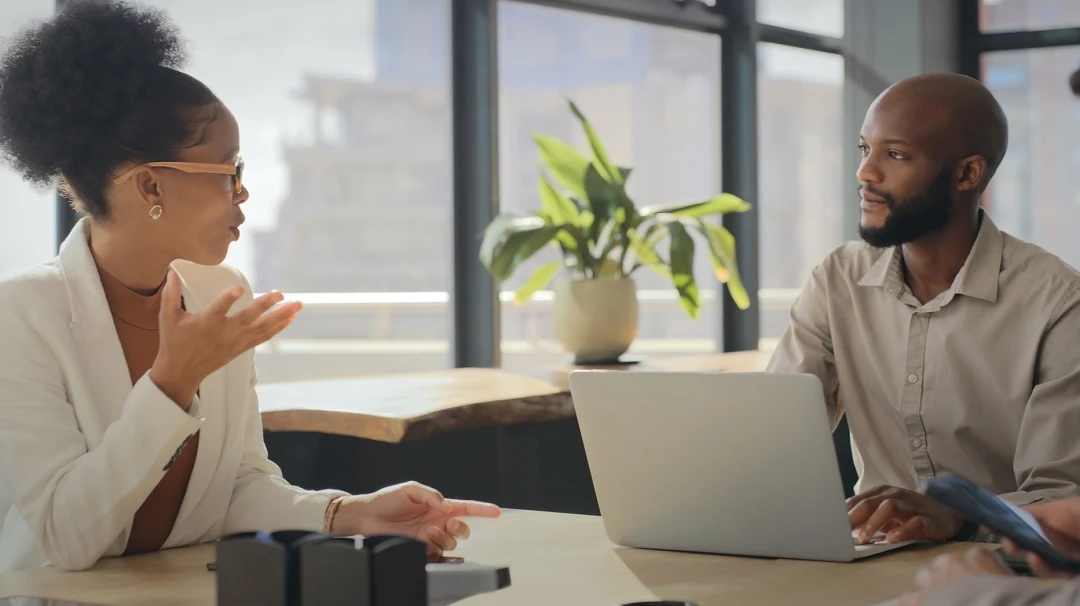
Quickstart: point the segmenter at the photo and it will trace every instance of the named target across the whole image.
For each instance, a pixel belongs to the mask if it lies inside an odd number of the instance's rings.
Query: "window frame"
[[[843,55],[846,40],[757,22],[756,0],[445,0],[451,3],[452,104],[453,136],[453,274],[451,305],[453,367],[494,367],[500,365],[500,293],[497,285],[478,260],[476,237],[498,212],[499,171],[498,152],[497,10],[500,2],[517,2],[540,5],[713,34],[721,37],[721,181],[725,190],[755,203],[758,197],[757,50],[759,42]],[[751,308],[740,311],[727,296],[722,297],[719,351],[757,350],[760,336],[759,224],[756,206],[747,213],[725,216],[723,222],[736,238],[740,272],[751,299]],[[57,243],[62,242],[79,218],[75,211],[57,194]],[[974,42],[980,53],[992,44],[1031,42],[1026,33],[980,34]],[[1055,39],[1053,33],[1042,32],[1040,40],[1049,45]],[[1070,34],[1080,43],[1080,27]],[[75,0],[57,0],[57,9],[66,2]]]

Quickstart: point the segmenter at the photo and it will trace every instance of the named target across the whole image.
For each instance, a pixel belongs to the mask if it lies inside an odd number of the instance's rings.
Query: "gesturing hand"
[[[270,309],[283,300],[282,294],[276,291],[263,295],[232,316],[226,314],[245,292],[238,286],[225,290],[205,309],[197,313],[186,312],[181,305],[179,278],[175,272],[170,270],[163,290],[159,320],[160,335],[158,352],[150,372],[150,378],[163,392],[186,410],[190,405],[199,386],[205,378],[241,354],[274,337],[290,324],[302,307],[299,302],[289,302],[275,309]]]
[[[497,518],[501,512],[497,506],[485,503],[446,499],[437,491],[414,482],[387,487],[373,494],[349,497],[341,505],[331,530],[336,534],[375,536],[384,534],[408,536],[419,539],[427,544],[429,556],[437,556],[456,548],[458,539],[467,539],[471,532],[469,526],[459,518],[470,516],[474,517]]]
[[[860,529],[858,537],[861,543],[869,542],[877,532],[886,532],[888,542],[899,542],[913,540],[946,540],[957,534],[963,526],[963,517],[928,496],[909,490],[888,486],[879,486],[852,498],[847,501],[851,530]]]

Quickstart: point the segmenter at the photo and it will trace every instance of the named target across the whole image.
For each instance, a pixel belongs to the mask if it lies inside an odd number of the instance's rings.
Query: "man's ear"
[[[958,191],[977,191],[982,185],[986,178],[988,166],[985,158],[979,154],[962,159],[959,163],[957,171],[958,173],[956,183]]]

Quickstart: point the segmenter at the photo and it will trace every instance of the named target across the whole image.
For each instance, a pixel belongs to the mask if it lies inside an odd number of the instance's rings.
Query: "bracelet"
[[[331,500],[327,507],[324,518],[323,529],[323,533],[330,533],[337,512],[346,495],[342,495]]]

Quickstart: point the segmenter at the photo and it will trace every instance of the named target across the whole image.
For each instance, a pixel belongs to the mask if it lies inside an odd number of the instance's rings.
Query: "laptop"
[[[600,510],[609,539],[619,546],[743,556],[849,562],[911,544],[886,542],[880,534],[872,544],[856,545],[849,523],[841,477],[820,381],[813,375],[750,373],[699,373],[604,370],[572,371],[569,383]]]

